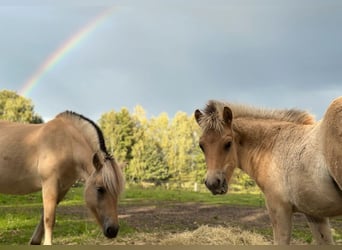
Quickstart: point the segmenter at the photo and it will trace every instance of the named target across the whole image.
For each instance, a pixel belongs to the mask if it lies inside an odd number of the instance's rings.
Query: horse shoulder
[[[47,179],[54,175],[59,176],[67,176],[69,175],[74,177],[77,171],[74,169],[75,161],[75,157],[79,156],[75,150],[75,138],[81,139],[80,135],[70,126],[61,119],[55,119],[45,124],[40,131],[39,136],[39,159],[38,170],[40,174],[43,179]]]

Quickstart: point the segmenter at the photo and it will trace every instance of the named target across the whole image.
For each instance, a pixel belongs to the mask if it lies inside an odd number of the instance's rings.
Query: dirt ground
[[[170,203],[166,202],[154,203],[145,202],[140,205],[125,204],[119,206],[119,220],[130,228],[134,228],[135,233],[132,235],[120,235],[114,240],[106,240],[101,235],[97,241],[92,241],[91,244],[119,245],[147,245],[151,244],[168,245],[185,245],[189,244],[202,245],[214,244],[223,245],[264,245],[273,243],[272,231],[268,214],[265,207],[246,207],[227,205],[214,205],[199,203]],[[307,224],[305,218],[302,214],[296,213],[293,218],[293,235],[299,234],[303,236],[303,232],[307,235],[311,235]],[[341,232],[342,224],[342,219],[331,220],[332,228]],[[300,240],[296,237],[292,237],[291,244],[309,244],[304,240]],[[85,207],[78,207],[75,211],[75,215],[80,212],[80,209],[84,211],[84,217],[87,213]],[[72,212],[70,208],[66,210],[62,209],[58,212],[66,213],[70,215]],[[337,242],[337,244],[342,244],[342,242]]]
[[[124,220],[129,226],[134,228],[139,232],[161,232],[165,233],[167,237],[185,232],[192,232],[202,227],[217,228],[237,228],[238,235],[243,231],[247,231],[251,233],[260,235],[266,232],[270,236],[263,237],[262,242],[256,242],[262,244],[272,244],[272,231],[267,211],[264,207],[257,208],[233,206],[229,205],[213,205],[194,203],[164,203],[158,204],[141,206],[129,205],[120,208],[120,218]],[[294,230],[304,230],[309,232],[304,216],[300,214],[295,214],[293,221],[293,226]],[[308,244],[305,242],[292,239],[291,244]],[[341,228],[342,222],[339,222],[338,228]],[[159,237],[164,238],[159,235]]]
[[[124,219],[127,223],[138,231],[145,231],[161,230],[175,232],[186,230],[193,230],[202,225],[214,226],[218,225],[225,226],[241,226],[241,224],[245,224],[247,228],[251,229],[255,227],[260,228],[260,227],[265,228],[269,227],[269,220],[267,212],[265,208],[254,208],[238,207],[223,205],[212,205],[193,203],[166,203],[161,204],[140,206],[129,206],[121,207],[120,211],[120,217]]]

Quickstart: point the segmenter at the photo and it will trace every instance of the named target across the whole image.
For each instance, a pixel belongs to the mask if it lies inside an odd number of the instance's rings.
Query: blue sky
[[[171,118],[178,110],[190,114],[197,108],[202,108],[209,98],[273,108],[299,108],[308,110],[321,118],[330,102],[342,94],[342,2],[325,0],[296,1],[290,0],[231,0],[145,1],[76,0],[66,1],[13,1],[0,1],[0,89],[19,91],[24,83],[59,46],[105,9],[115,5],[117,10],[43,76],[27,97],[33,101],[37,113],[48,119],[67,109],[75,111],[96,120],[105,112],[125,107],[132,111],[137,104],[143,106],[149,116],[156,116],[166,111]]]

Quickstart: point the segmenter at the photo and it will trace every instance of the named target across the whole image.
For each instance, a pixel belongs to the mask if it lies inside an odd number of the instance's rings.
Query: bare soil
[[[189,231],[194,231],[204,226],[211,228],[217,227],[230,229],[234,228],[238,229],[237,234],[243,231],[247,231],[253,234],[262,234],[263,240],[260,244],[272,244],[273,239],[269,216],[265,207],[256,208],[254,207],[245,207],[226,205],[212,205],[196,203],[163,203],[161,204],[151,204],[143,206],[139,206],[131,205],[125,206],[120,209],[120,217],[130,226],[134,228],[138,232],[164,232],[159,237],[163,238],[163,234],[167,237]],[[295,228],[309,232],[304,216],[296,213],[293,220]],[[296,244],[306,244],[293,238],[292,242]],[[208,237],[214,237],[214,235],[208,235]]]
[[[107,240],[99,235],[98,242],[91,242],[92,244],[129,245],[161,244],[162,245],[188,244],[212,244],[213,239],[221,245],[240,244],[256,244],[260,245],[269,244],[273,242],[272,230],[269,217],[265,207],[246,207],[227,205],[214,205],[199,203],[171,203],[167,202],[153,203],[146,202],[140,205],[126,204],[119,206],[119,219],[136,232],[132,235],[119,236],[114,240]],[[293,219],[293,236],[291,240],[291,244],[309,244],[304,239],[298,240],[295,233],[302,234],[311,235],[304,216],[296,212]],[[342,222],[340,218],[337,220],[331,220],[332,227],[340,231],[342,227]],[[85,207],[78,207],[75,211],[75,215],[80,213],[80,209],[84,211],[83,216],[88,216]],[[62,208],[59,213],[73,214],[73,209],[67,209],[67,211]],[[196,234],[202,234],[197,237]]]
[[[265,208],[256,208],[238,207],[223,205],[212,205],[193,203],[164,203],[160,204],[141,206],[129,205],[120,208],[120,217],[126,221],[126,223],[133,227],[138,231],[151,231],[160,230],[172,232],[177,232],[187,230],[193,230],[202,225],[215,226],[219,225],[224,226],[237,226],[241,227],[244,223],[248,229],[259,228],[269,228],[270,224],[267,212]]]

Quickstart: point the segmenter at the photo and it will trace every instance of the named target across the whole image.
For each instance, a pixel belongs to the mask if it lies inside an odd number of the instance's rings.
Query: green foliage
[[[134,124],[131,116],[126,108],[122,108],[119,112],[111,111],[102,115],[99,121],[99,123],[103,131],[106,142],[108,149],[115,157],[118,161],[126,163],[130,161],[132,157],[131,156],[132,146],[134,142],[133,137]]]
[[[164,115],[163,119],[153,119],[148,123],[144,112],[142,112],[142,107],[135,109],[140,111],[140,113],[133,116],[136,126],[134,131],[135,143],[132,148],[132,159],[125,170],[126,178],[134,182],[150,182],[158,185],[170,178],[169,167],[165,160],[163,148],[162,149],[164,130],[162,124],[158,120],[163,120],[164,126],[167,125],[168,120],[167,116]]]
[[[205,174],[205,163],[203,154],[198,147],[198,143],[200,131],[193,116],[189,116],[183,112],[178,112],[171,121],[166,113],[161,113],[158,117],[154,117],[147,119],[145,110],[140,106],[136,106],[133,114],[129,114],[128,109],[123,109],[119,112],[111,111],[107,113],[103,114],[99,122],[111,151],[118,160],[125,163],[125,174],[127,182],[149,182],[158,185],[168,182],[175,186],[182,187],[203,181]]]
[[[235,191],[252,190],[257,189],[257,187],[255,181],[240,169],[236,168],[234,172],[231,183]]]
[[[5,120],[17,122],[30,123],[42,123],[43,119],[38,115],[34,111],[34,107],[31,100],[25,98],[19,95],[12,91],[2,90],[0,93],[0,119]]]

